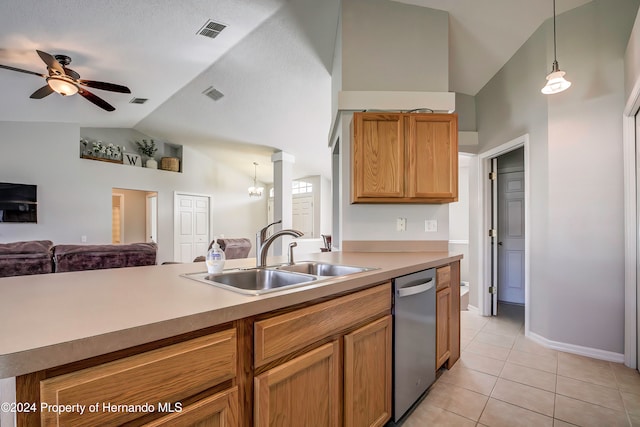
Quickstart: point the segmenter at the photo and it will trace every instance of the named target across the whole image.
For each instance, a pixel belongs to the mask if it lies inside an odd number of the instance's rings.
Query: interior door
[[[491,283],[489,290],[491,301],[492,312],[490,313],[495,317],[498,313],[498,256],[498,237],[497,233],[498,227],[498,184],[497,177],[498,161],[496,157],[491,160],[491,171],[490,175],[491,185],[491,222],[489,234],[490,234],[491,250]]]
[[[500,301],[521,304],[525,303],[524,274],[525,246],[524,223],[525,202],[524,195],[524,172],[498,173],[498,270],[498,293]]]
[[[197,196],[185,194],[177,194],[175,201],[174,226],[174,239],[175,243],[174,254],[174,260],[181,262],[191,262],[198,256],[206,254],[209,243],[209,198],[205,196]]]
[[[157,193],[148,193],[146,196],[146,219],[145,223],[146,231],[146,242],[152,242],[157,243]]]
[[[313,213],[313,196],[306,196],[302,197],[294,197],[292,201],[292,224],[293,228],[304,233],[304,237],[314,237],[313,228],[314,228]]]

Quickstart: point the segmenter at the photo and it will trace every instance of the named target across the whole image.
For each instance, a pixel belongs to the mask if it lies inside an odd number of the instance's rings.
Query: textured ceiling
[[[0,121],[78,122],[81,127],[133,127],[158,139],[206,148],[211,155],[253,175],[253,161],[259,161],[258,178],[264,182],[272,182],[269,155],[276,150],[283,150],[295,155],[294,176],[330,174],[330,158],[327,146],[327,135],[330,123],[330,76],[340,0],[54,0],[6,0],[0,3],[0,63],[41,73],[47,70],[34,49],[71,56],[71,67],[84,78],[126,85],[132,89],[132,95],[92,90],[117,108],[108,114],[78,96],[64,98],[53,94],[41,100],[29,100],[29,95],[45,83],[41,77],[0,69]],[[475,95],[552,12],[552,0],[401,0],[407,3],[448,11],[450,15],[450,90]],[[208,18],[229,25],[216,39],[209,39],[195,34]],[[557,0],[558,13],[583,4],[589,0]],[[212,85],[226,95],[216,103],[201,93]],[[128,104],[132,96],[150,99],[145,105]]]

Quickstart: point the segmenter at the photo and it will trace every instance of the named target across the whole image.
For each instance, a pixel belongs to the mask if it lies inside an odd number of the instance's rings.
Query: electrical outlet
[[[425,232],[437,232],[437,220],[425,220]]]
[[[400,232],[406,231],[406,218],[402,218],[400,216],[397,220],[396,227],[397,231],[402,231]]]
[[[82,243],[86,243],[87,241],[87,237],[86,235],[82,235],[81,237],[81,241]]]

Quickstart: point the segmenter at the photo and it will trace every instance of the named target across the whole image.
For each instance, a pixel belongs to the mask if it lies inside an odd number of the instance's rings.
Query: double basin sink
[[[243,269],[226,271],[218,274],[198,273],[185,274],[184,277],[217,286],[243,294],[256,295],[282,290],[294,287],[307,285],[329,277],[343,276],[373,270],[373,268],[348,266],[344,265],[311,261],[305,261],[292,264],[261,268]]]

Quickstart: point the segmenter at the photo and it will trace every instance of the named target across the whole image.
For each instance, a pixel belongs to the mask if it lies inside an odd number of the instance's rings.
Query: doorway
[[[528,231],[530,206],[529,199],[529,135],[524,135],[478,155],[478,176],[480,199],[480,221],[476,236],[479,257],[478,272],[479,304],[482,314],[486,316],[498,315],[499,311],[498,301],[510,304],[524,305],[525,334],[529,332],[529,235]]]
[[[121,188],[112,188],[112,244],[126,244],[142,242],[153,242],[158,243],[157,232],[157,220],[158,216],[157,209],[157,191],[134,190]]]
[[[497,212],[494,213],[497,221],[497,297],[497,301],[512,304],[524,305],[524,260],[525,254],[524,235],[524,213],[525,209],[524,190],[524,148],[521,147],[497,157]]]

